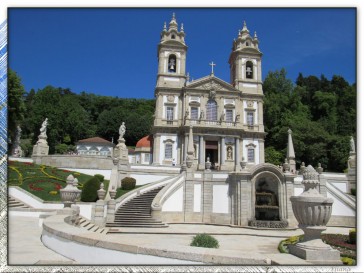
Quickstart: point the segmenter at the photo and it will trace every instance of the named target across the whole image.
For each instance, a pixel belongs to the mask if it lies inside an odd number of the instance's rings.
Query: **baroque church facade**
[[[258,47],[259,43],[256,33],[252,37],[245,23],[237,38],[234,40],[232,50],[229,58],[230,70],[230,83],[225,82],[214,75],[213,70],[214,63],[210,63],[212,70],[211,74],[191,82],[186,74],[187,47],[183,25],[179,28],[174,13],[168,27],[165,22],[158,48],[158,67],[157,82],[155,91],[156,105],[154,124],[152,131],[153,137],[153,165],[163,165],[182,164],[186,161],[189,127],[193,126],[194,169],[199,170],[205,169],[205,161],[210,160],[213,169],[231,171],[240,169],[239,162],[244,158],[248,165],[256,165],[264,162],[264,147],[263,98],[261,61],[262,55]]]

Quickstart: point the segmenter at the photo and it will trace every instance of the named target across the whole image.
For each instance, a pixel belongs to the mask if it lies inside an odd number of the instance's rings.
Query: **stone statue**
[[[15,140],[13,146],[13,150],[12,155],[16,157],[22,157],[23,152],[22,151],[20,144],[21,134],[22,131],[19,125],[18,124]]]
[[[240,118],[240,114],[237,114],[235,120],[235,122],[239,122]]]
[[[351,135],[350,144],[350,151],[351,153],[355,153],[355,142],[353,137]]]
[[[41,127],[40,130],[40,135],[42,136],[46,136],[46,132],[48,123],[48,119],[46,118],[43,122]]]
[[[119,136],[120,134],[119,139],[122,139],[124,137],[126,130],[125,122],[122,122],[122,124],[119,128]]]
[[[225,113],[222,113],[220,117],[220,122],[224,121],[225,119]]]
[[[232,148],[233,147],[229,146],[227,148],[227,158],[228,160],[232,160]]]
[[[204,112],[202,109],[200,115],[200,120],[203,120],[204,118]]]

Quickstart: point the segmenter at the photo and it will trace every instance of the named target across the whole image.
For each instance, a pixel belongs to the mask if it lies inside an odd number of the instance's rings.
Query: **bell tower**
[[[234,39],[232,49],[229,60],[230,68],[230,80],[232,85],[237,89],[245,93],[258,94],[263,94],[262,85],[262,81],[261,58],[263,54],[260,51],[258,46],[259,44],[258,38],[256,32],[252,38],[248,29],[245,21],[244,20],[243,29],[238,31],[238,35],[237,39]]]
[[[161,33],[161,38],[160,42],[158,46],[158,62],[157,87],[181,88],[185,85],[186,79],[186,57],[187,47],[184,40],[185,36],[183,25],[182,23],[179,31],[178,28],[178,24],[174,13],[167,29],[166,23],[164,23],[164,27]]]

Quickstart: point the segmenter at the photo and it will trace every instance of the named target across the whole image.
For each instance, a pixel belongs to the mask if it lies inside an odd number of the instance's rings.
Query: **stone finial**
[[[314,168],[310,165],[308,167],[307,166],[303,172],[303,180],[318,180],[318,174]]]
[[[323,172],[323,168],[321,167],[321,163],[318,163],[317,171],[319,175],[320,174]]]
[[[74,179],[74,176],[71,174],[67,177],[66,181],[67,185],[73,185],[75,177]]]
[[[97,192],[99,200],[103,200],[105,198],[106,192],[104,189],[104,185],[102,182],[100,185],[100,188]]]
[[[258,38],[256,30],[254,33],[254,40],[257,40]]]
[[[74,178],[73,182],[73,186],[76,187],[78,186],[78,182],[79,182],[77,178]]]
[[[248,28],[247,27],[245,19],[243,23],[243,27],[242,31],[245,32],[249,32]]]
[[[184,27],[182,22],[181,25],[180,32],[184,32]]]
[[[172,16],[172,18],[169,24],[169,30],[173,29],[177,30],[178,26],[175,16],[175,13],[173,13]]]
[[[167,31],[166,21],[165,23],[164,21],[164,24],[163,31]]]

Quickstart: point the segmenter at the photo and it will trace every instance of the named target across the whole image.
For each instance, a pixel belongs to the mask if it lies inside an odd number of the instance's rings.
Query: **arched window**
[[[206,108],[206,119],[210,121],[216,121],[217,119],[217,104],[215,100],[210,99],[207,103]]]
[[[253,79],[253,63],[251,61],[247,61],[249,62],[246,62],[246,78],[249,79]]]
[[[176,73],[176,56],[172,54],[171,54],[168,59],[168,72],[175,73]]]

